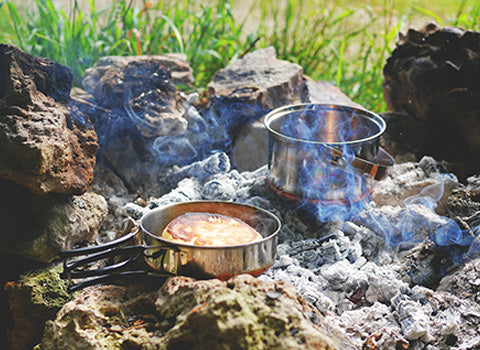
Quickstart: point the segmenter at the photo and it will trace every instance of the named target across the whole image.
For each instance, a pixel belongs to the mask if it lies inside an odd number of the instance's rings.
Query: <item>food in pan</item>
[[[249,243],[257,241],[263,238],[255,229],[239,219],[224,215],[208,213],[185,213],[171,221],[164,230],[161,237],[167,240],[179,243],[183,243],[201,246],[225,246]]]

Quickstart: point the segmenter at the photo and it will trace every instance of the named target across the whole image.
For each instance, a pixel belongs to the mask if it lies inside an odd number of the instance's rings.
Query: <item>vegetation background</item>
[[[11,43],[34,55],[48,57],[70,67],[74,73],[76,85],[80,85],[84,70],[94,64],[98,58],[108,55],[130,55],[181,52],[187,54],[196,79],[195,86],[185,88],[202,90],[210,80],[215,72],[248,51],[270,45],[275,47],[279,58],[299,63],[306,74],[317,80],[325,80],[336,84],[352,99],[370,109],[379,112],[387,110],[382,96],[383,68],[401,32],[405,33],[411,27],[419,28],[432,20],[443,26],[456,26],[463,29],[480,30],[480,1],[454,0],[373,0],[369,1],[341,0],[243,0],[206,0],[202,1],[178,0],[96,0],[22,0],[12,1],[0,0],[0,42]]]

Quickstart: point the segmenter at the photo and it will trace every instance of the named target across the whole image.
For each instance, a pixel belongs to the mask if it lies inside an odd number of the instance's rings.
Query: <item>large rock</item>
[[[462,165],[462,175],[468,175],[480,171],[480,121],[479,117],[480,109],[480,33],[453,28],[441,28],[434,24],[429,24],[420,30],[410,29],[406,36],[402,36],[384,68],[384,96],[390,110],[397,113],[390,115],[389,128],[385,138],[392,136],[396,141],[391,153],[413,152],[420,156],[428,154],[440,159],[457,163],[457,170]]]
[[[42,194],[51,193],[82,194],[93,179],[93,170],[95,163],[95,155],[98,148],[97,137],[92,125],[84,116],[70,111],[66,101],[69,97],[72,75],[68,68],[50,60],[29,55],[10,45],[0,43],[0,178],[9,179],[29,188],[34,192]]]
[[[67,281],[60,279],[59,275],[63,269],[62,265],[54,265],[46,268],[37,270],[24,274],[16,281],[8,282],[4,288],[8,297],[9,304],[13,320],[13,327],[7,331],[11,350],[23,350],[32,349],[42,338],[45,321],[54,319],[59,309],[73,297],[67,291]]]
[[[234,135],[241,126],[260,117],[273,108],[293,103],[302,94],[303,83],[302,67],[296,64],[277,59],[275,50],[272,46],[252,52],[237,60],[217,72],[208,86],[209,93],[212,97],[211,101],[210,112],[214,114],[219,121],[220,127],[225,128],[230,135]]]
[[[83,82],[83,86],[88,94],[82,93],[74,97],[76,107],[92,118],[101,144],[99,159],[116,174],[120,177],[130,192],[141,192],[143,187],[151,188],[164,167],[173,164],[184,165],[199,157],[203,149],[208,149],[208,126],[193,104],[196,99],[196,94],[189,96],[177,91],[175,84],[192,82],[191,69],[187,64],[185,55],[168,54],[159,56],[117,57],[106,57],[99,60],[92,69],[87,70]]]
[[[345,94],[337,87],[330,83],[326,81],[315,81],[305,75],[305,88],[302,94],[302,98],[301,102],[304,103],[332,104],[345,105],[351,107],[363,109],[364,107],[354,102]]]
[[[322,317],[317,310],[298,295],[293,286],[285,282],[261,282],[249,275],[242,275],[225,282],[217,280],[198,281],[185,277],[174,277],[168,280],[159,291],[147,292],[124,287],[105,286],[88,288],[61,309],[55,320],[47,322],[44,338],[35,349],[40,350],[67,348],[73,346],[84,349],[126,348],[147,349],[321,349],[341,349],[341,345],[337,344],[326,335],[327,330],[322,328]]]
[[[2,223],[0,231],[0,249],[12,254],[22,255],[38,261],[49,262],[56,258],[61,250],[70,249],[76,244],[86,241],[93,241],[97,234],[107,213],[107,204],[104,198],[97,194],[87,192],[80,196],[61,195],[57,194],[41,195],[32,194],[28,189],[9,181],[0,180],[0,192],[2,196],[0,203],[0,222]]]
[[[216,73],[211,81],[208,85],[209,92],[216,98],[222,97],[245,103],[253,106],[257,105],[265,108],[270,109],[293,102],[301,92],[303,84],[302,67],[296,64],[276,59],[276,53],[274,47],[269,47],[264,49],[260,49],[246,55],[230,64]]]
[[[157,57],[140,56],[127,58],[109,57],[102,58],[93,68],[86,71],[83,83],[85,90],[92,95],[98,105],[105,108],[122,110],[127,116],[143,137],[162,136],[181,133],[186,130],[187,122],[182,118],[183,106],[175,88],[171,70],[172,67],[164,66],[165,62]],[[179,62],[184,63],[187,69],[188,65],[183,60]],[[172,64],[177,62],[171,59]]]
[[[172,77],[174,84],[189,84],[193,83],[193,70],[188,64],[186,55],[175,53],[168,53],[161,55],[139,56],[107,56],[99,59],[92,68],[88,69],[85,73],[83,84],[86,90],[93,91],[103,82],[107,79],[110,80],[107,76],[115,76],[119,78],[123,78],[122,73],[125,67],[133,62],[137,64],[144,64],[148,66],[162,67],[169,71]]]

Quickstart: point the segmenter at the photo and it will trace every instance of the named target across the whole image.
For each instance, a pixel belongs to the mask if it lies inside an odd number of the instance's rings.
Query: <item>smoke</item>
[[[368,116],[366,112],[347,107],[328,105],[317,105],[313,104],[281,109],[267,120],[268,127],[276,138],[271,147],[273,178],[274,185],[283,191],[288,192],[299,200],[302,206],[310,208],[319,221],[347,220],[362,209],[369,194],[372,180],[370,175],[361,172],[354,166],[359,157],[369,156],[378,150],[378,138],[382,127]]]
[[[472,259],[477,257],[480,250],[480,226],[469,229],[462,229],[456,221],[445,216],[438,215],[435,211],[444,193],[445,185],[449,178],[449,174],[444,174],[436,182],[422,189],[419,193],[409,197],[403,201],[403,206],[386,206],[376,207],[374,203],[369,203],[363,211],[359,212],[357,216],[352,219],[355,223],[368,227],[384,239],[387,245],[400,250],[407,250],[421,244],[428,246],[433,246],[439,256],[442,256],[444,266],[437,272],[442,276],[450,266],[455,265],[459,266]]]
[[[274,167],[273,179],[287,190],[293,191],[299,202],[299,207],[306,208],[320,222],[344,222],[349,220],[367,227],[383,238],[387,245],[402,250],[409,249],[428,241],[436,247],[438,254],[457,266],[478,255],[480,247],[480,226],[467,230],[461,228],[455,220],[439,215],[435,211],[444,194],[445,183],[451,180],[450,175],[438,173],[437,181],[404,200],[402,205],[394,207],[386,205],[378,207],[370,200],[370,192],[375,183],[371,175],[360,170],[357,166],[359,157],[375,163],[375,158],[369,155],[379,150],[374,140],[381,131],[381,124],[367,114],[354,109],[317,105],[308,105],[284,110],[267,122],[280,141],[276,140],[273,149],[274,157],[281,159]],[[293,183],[299,185],[292,189],[287,187]]]

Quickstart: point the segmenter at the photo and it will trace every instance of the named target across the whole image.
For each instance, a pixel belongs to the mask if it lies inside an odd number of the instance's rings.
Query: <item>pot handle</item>
[[[388,174],[389,168],[395,164],[393,157],[380,146],[377,156],[373,161],[369,161],[359,157],[356,157],[351,164],[363,172],[370,175],[373,179],[377,180],[381,180],[385,178]]]
[[[375,180],[381,180],[385,178],[388,174],[389,168],[395,164],[393,157],[386,151],[381,147],[380,147],[376,158],[372,161],[367,160],[356,156],[351,163],[352,166],[359,170],[363,173],[368,174]],[[343,155],[342,151],[331,147],[328,147],[330,150],[332,158],[331,161],[332,165],[340,165],[341,161],[339,160],[343,159]]]

